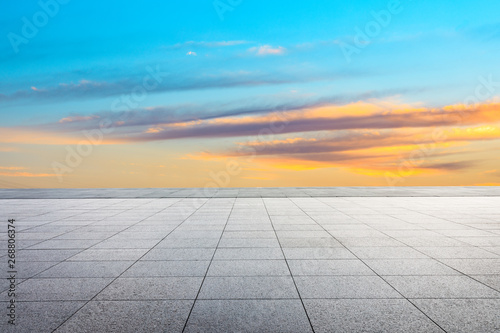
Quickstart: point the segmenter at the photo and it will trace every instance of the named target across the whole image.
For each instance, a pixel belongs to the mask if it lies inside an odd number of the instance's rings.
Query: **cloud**
[[[0,166],[0,170],[24,170],[28,168],[22,167],[4,167]]]
[[[271,73],[235,71],[231,72],[204,73],[196,75],[184,74],[162,73],[162,81],[150,93],[172,92],[198,90],[228,88],[261,86],[266,85],[279,85],[283,84],[315,82],[325,80],[330,80],[351,75],[343,72],[335,73],[309,74],[297,73]],[[55,100],[68,100],[86,98],[96,98],[130,94],[138,87],[143,86],[145,74],[111,82],[101,82],[82,80],[76,83],[61,83],[55,86],[45,87],[31,87],[30,89],[20,90],[10,94],[0,94],[0,103],[6,103],[20,100],[24,103],[33,103],[38,101]],[[353,73],[352,76],[356,76],[360,73]]]
[[[473,152],[475,148],[466,148],[471,142],[489,140],[500,140],[500,103],[492,103],[469,107],[462,105],[451,105],[438,108],[415,107],[384,100],[374,100],[366,93],[364,102],[355,102],[360,96],[333,96],[327,99],[294,100],[281,104],[248,104],[244,106],[210,104],[203,106],[189,105],[167,108],[161,107],[119,112],[104,112],[89,116],[72,115],[70,121],[52,123],[33,127],[0,129],[0,142],[34,143],[69,144],[78,144],[84,137],[80,131],[84,129],[95,129],[101,119],[107,119],[116,124],[123,124],[104,136],[103,144],[121,144],[168,140],[248,137],[246,141],[241,139],[230,146],[220,146],[213,152],[190,152],[184,158],[188,160],[216,160],[220,159],[257,157],[255,163],[283,169],[308,170],[319,168],[341,168],[364,176],[383,177],[388,171],[398,175],[402,161],[414,152],[424,151],[422,162],[411,169],[412,175],[438,175],[470,169],[475,165],[461,155]],[[335,104],[327,103],[336,100],[355,100],[350,102]],[[439,139],[434,138],[437,132]]]
[[[197,53],[192,51],[189,51],[189,53],[188,51],[186,55],[193,56],[197,56]]]
[[[94,119],[98,119],[101,117],[94,115],[92,116],[80,116],[66,117],[59,120],[59,123],[64,123],[77,122],[81,122],[90,120]]]
[[[17,177],[15,178],[22,177],[32,178],[51,177],[57,177],[57,175],[55,174],[38,173],[22,172],[0,172],[0,176],[3,177]]]
[[[115,124],[120,123],[122,128],[138,126],[144,126],[156,128],[158,133],[164,129],[160,126],[168,125],[187,128],[193,125],[200,125],[207,120],[222,118],[228,118],[248,115],[252,116],[270,114],[279,110],[284,111],[296,111],[305,109],[322,107],[327,105],[348,103],[359,100],[385,97],[401,91],[384,91],[363,93],[358,95],[336,95],[319,98],[307,98],[299,97],[289,98],[284,102],[274,100],[264,101],[242,101],[224,104],[215,103],[204,105],[196,105],[190,104],[165,107],[144,108],[125,111],[105,111],[90,115],[73,115],[68,118],[82,120],[78,121],[40,125],[37,128],[42,128],[46,131],[67,132],[83,130],[88,130],[99,127],[99,122],[105,120]]]
[[[176,124],[178,126],[165,126],[163,131],[156,133],[137,135],[130,135],[122,139],[126,141],[151,141],[190,138],[210,138],[255,136],[260,134],[263,129],[268,129],[272,126],[281,126],[280,134],[304,132],[334,131],[364,129],[393,129],[461,126],[475,124],[491,123],[500,121],[500,104],[488,104],[475,108],[461,109],[461,106],[453,106],[437,109],[415,108],[389,110],[377,107],[371,104],[359,102],[343,107],[334,106],[286,112],[273,112],[263,115],[239,117],[232,116],[206,120],[193,123]],[[497,138],[500,134],[498,127],[490,126],[483,130],[484,126],[457,133],[464,137]]]
[[[98,82],[86,80],[80,80],[78,83],[60,83],[59,85],[50,87],[42,88],[32,86],[27,90],[19,90],[11,94],[0,94],[0,102],[8,102],[21,100],[24,102],[33,102],[38,100],[65,99],[79,98],[86,96],[108,96],[118,94],[121,92],[121,87],[126,83],[116,83]]]
[[[280,46],[276,47],[272,47],[271,45],[262,45],[264,46],[257,47],[253,47],[248,49],[248,52],[255,54],[259,56],[278,55],[283,55],[287,51],[285,47]]]
[[[356,100],[389,93],[380,92],[353,96],[332,96],[327,98],[303,100],[297,99],[279,104],[250,104],[246,106],[210,104],[202,106],[194,105],[150,108],[119,112],[102,112],[89,116],[77,115],[63,118],[59,122],[21,128],[3,128],[0,142],[20,142],[15,140],[21,138],[38,137],[40,142],[57,141],[58,133],[65,133],[66,139],[71,139],[73,133],[77,133],[81,139],[81,131],[99,128],[99,123],[103,120],[114,125],[115,131],[105,138],[111,142],[136,142],[196,138],[214,138],[256,136],[265,130],[275,127],[279,129],[275,134],[318,132],[330,132],[365,130],[424,129],[438,127],[444,127],[442,135],[454,140],[490,140],[500,137],[500,128],[493,123],[500,121],[500,104],[490,103],[474,108],[468,108],[458,105],[439,108],[419,108],[397,105],[385,102],[351,102]],[[319,141],[314,144],[319,150],[325,142]],[[342,105],[330,104],[336,103],[348,103]]]
[[[420,168],[431,169],[449,171],[455,171],[462,170],[470,168],[476,164],[475,162],[469,161],[463,161],[459,162],[439,163],[424,165]]]

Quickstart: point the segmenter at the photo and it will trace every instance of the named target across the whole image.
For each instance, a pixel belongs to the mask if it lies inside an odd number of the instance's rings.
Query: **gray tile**
[[[16,239],[19,240],[37,240],[44,241],[58,236],[62,233],[60,232],[54,232],[50,233],[46,232],[35,232],[21,231],[17,231],[16,235]]]
[[[500,316],[498,316],[498,310],[500,307],[500,299],[416,299],[411,301],[427,315],[448,332],[466,333],[475,332],[500,332]]]
[[[161,260],[167,260],[172,261],[179,260],[183,261],[190,260],[211,260],[215,251],[215,247],[213,248],[155,248],[148,252],[141,260],[147,261],[148,260],[156,261]]]
[[[96,297],[96,300],[156,300],[161,299],[165,300],[172,299],[195,299],[203,279],[202,277],[157,277],[153,278],[119,278],[114,281]]]
[[[51,261],[62,261],[73,256],[83,250],[80,249],[70,250],[61,250],[63,249],[53,250],[49,249],[37,250],[26,249],[24,250],[20,250],[17,254],[17,259],[21,262]]]
[[[471,277],[500,292],[500,279],[498,275],[473,275]]]
[[[396,247],[407,246],[397,240],[387,237],[376,237],[371,238],[367,237],[338,237],[337,239],[345,246],[349,248],[354,247]]]
[[[86,303],[82,301],[68,301],[50,302],[39,301],[35,302],[16,302],[16,313],[15,326],[8,324],[7,317],[6,315],[0,322],[0,331],[6,333],[14,332],[19,333],[44,332],[51,332],[60,325],[82,306]],[[0,302],[2,308],[6,310],[7,303]]]
[[[400,299],[342,299],[328,300],[306,299],[304,303],[315,331],[316,332],[399,332],[403,333],[410,332],[444,332],[436,325],[410,303],[406,300]]]
[[[449,331],[486,332],[498,330],[497,319],[499,280],[500,190],[494,198],[495,188],[456,187],[452,188],[347,188],[221,189],[217,195],[234,197],[211,199],[156,199],[155,196],[196,195],[195,189],[14,190],[24,196],[42,193],[47,198],[39,200],[20,199],[0,201],[1,210],[19,218],[19,249],[32,246],[33,250],[18,250],[19,272],[17,289],[19,305],[28,299],[33,304],[43,301],[58,304],[63,300],[87,301],[94,297],[108,302],[92,301],[63,326],[65,331],[130,330],[162,331],[161,324],[166,322],[165,330],[179,331],[200,288],[209,262],[214,256],[213,273],[256,276],[206,276],[203,294],[214,299],[198,300],[198,304],[208,304],[195,322],[196,306],[191,318],[193,331],[308,331],[309,327],[288,267],[295,273],[294,278],[305,302],[317,302],[309,310],[316,331],[433,331],[433,325],[394,288],[416,303],[444,301],[449,303],[420,304],[420,308]],[[67,312],[48,306],[50,313],[38,315],[39,309],[33,307],[33,321],[24,316],[27,323],[35,322],[47,315],[46,331],[52,331],[52,318],[67,319]],[[124,273],[138,278],[102,278],[123,272],[119,262],[134,262],[147,253],[134,267]],[[102,197],[120,196],[120,199],[48,199],[52,194],[66,197],[73,193],[82,198],[90,194]],[[361,258],[384,277],[366,275],[356,256]],[[24,279],[64,260],[43,274],[68,277]],[[151,316],[146,323],[139,312],[142,307]],[[170,277],[165,275],[201,275],[196,277]],[[5,289],[8,281],[3,278],[0,288]],[[0,229],[0,242],[7,236]],[[316,276],[310,274],[350,274]],[[287,304],[298,307],[288,311]],[[8,193],[0,189],[0,198]],[[76,276],[96,276],[96,278],[80,278]],[[218,239],[225,227],[225,237]],[[186,299],[180,302],[163,300]],[[336,237],[331,237],[322,226]],[[289,264],[283,260],[283,251]]]
[[[202,333],[209,332],[292,332],[303,333],[312,331],[303,307],[299,300],[197,300],[190,318],[187,324],[185,333],[198,332]]]
[[[96,244],[100,241],[98,240],[58,240],[54,239],[52,240],[48,240],[37,244],[30,247],[30,249],[86,249]]]
[[[43,272],[36,277],[65,278],[89,278],[112,277],[116,277],[123,273],[126,269],[132,265],[134,261],[121,261],[107,262],[101,261],[91,262],[87,261],[83,262],[70,261],[62,262]]]
[[[119,239],[111,240],[113,239],[108,239],[97,244],[92,247],[92,249],[148,249],[156,245],[159,241],[155,239],[145,239],[135,240]]]
[[[490,236],[488,237],[456,237],[457,240],[461,241],[474,246],[500,246],[500,236]]]
[[[141,261],[143,260],[137,262],[126,271],[123,275],[123,277],[157,277],[180,276],[205,276],[209,265],[210,261]]]
[[[320,247],[318,248],[283,248],[283,253],[284,251],[286,259],[356,259],[356,257],[348,250],[342,247]]]
[[[386,276],[385,280],[400,292],[407,298],[500,298],[500,293],[466,276]]]
[[[60,235],[59,236],[54,238],[54,239],[71,240],[103,240],[114,235],[115,233],[114,231],[104,232],[83,232],[79,230],[78,230],[71,232]]]
[[[480,258],[500,258],[499,256],[494,254],[490,252],[476,247],[468,246],[462,247],[417,247],[416,249],[424,253],[433,258],[442,259],[457,259]]]
[[[395,291],[392,287],[379,277],[375,276],[298,276],[294,278],[298,289],[302,298],[379,298],[401,298],[400,294]]]
[[[363,261],[377,273],[381,275],[457,275],[461,273],[433,259],[390,259],[386,260],[378,259],[371,259]]]
[[[318,225],[314,222],[309,223],[311,224],[273,224],[274,229],[277,231],[302,231],[300,230],[309,231],[321,231],[324,229],[319,225]]]
[[[26,280],[19,284],[17,296],[19,301],[56,301],[73,300],[78,301],[89,300],[93,297],[112,281],[112,278],[31,278],[33,279]]]
[[[223,260],[219,261],[213,261],[210,266],[207,276],[273,276],[288,275],[290,274],[287,266],[285,260]]]
[[[222,239],[247,239],[251,238],[270,239],[275,239],[276,237],[275,232],[273,231],[224,231],[223,236],[222,234]]]
[[[349,247],[349,251],[350,250],[357,256],[362,259],[423,259],[428,258],[428,256],[410,247],[404,246],[406,247]]]
[[[402,237],[397,239],[406,245],[414,247],[454,247],[452,246],[461,247],[469,245],[464,242],[454,239],[448,237],[440,236],[434,237]]]
[[[279,241],[283,248],[306,248],[327,247],[343,247],[340,243],[332,237],[316,238],[301,238],[295,237],[297,238],[280,238]]]
[[[371,229],[361,230],[357,229],[347,230],[339,230],[333,226],[329,226],[325,228],[332,233],[330,234],[334,237],[345,238],[343,237],[351,238],[349,237],[358,238],[378,238],[376,237],[383,238],[387,236],[383,233],[377,230]]]
[[[306,275],[310,276],[319,275],[375,275],[375,273],[360,260],[288,260],[288,264],[293,275],[294,276]]]
[[[145,249],[98,249],[92,248],[83,251],[73,256],[67,260],[74,261],[133,261],[138,260],[142,256],[149,250]]]
[[[500,275],[500,259],[441,259],[442,262],[465,274],[470,275],[476,275],[491,274]]]
[[[162,241],[154,248],[211,248],[215,248],[220,240],[216,238],[203,239],[203,238],[182,239],[180,238],[172,238],[168,237]]]
[[[486,250],[495,254],[496,254],[500,255],[500,246],[496,246],[498,247],[482,247],[482,249]]]
[[[193,230],[183,231],[175,230],[167,237],[175,239],[177,238],[182,239],[199,239],[197,238],[206,239],[217,239],[217,240],[221,237],[222,233],[222,231],[197,230]]]
[[[261,277],[240,277],[206,277],[204,282],[198,299],[270,299],[299,298],[291,276]]]
[[[45,262],[47,261],[39,262],[23,262],[17,259],[16,261],[17,278],[24,279],[33,277],[51,267],[59,263],[57,262]]]
[[[150,300],[146,301],[92,301],[87,304],[59,328],[56,332],[61,333],[66,332],[70,333],[77,332],[120,332],[125,333],[148,332],[181,332],[186,321],[194,301],[192,300]],[[137,320],[139,315],[142,320]]]
[[[271,223],[248,223],[248,221],[244,221],[244,223],[233,223],[229,222],[225,229],[225,231],[273,231],[273,227]]]
[[[332,236],[327,232],[323,230],[313,231],[303,230],[299,230],[301,231],[276,231],[277,236],[281,239],[284,238],[316,238],[314,237],[322,238],[320,237],[327,238]]]
[[[148,232],[142,231],[136,231],[132,232],[127,229],[108,239],[111,240],[124,240],[122,239],[129,240],[140,240],[144,239],[151,240],[156,240],[158,241],[167,236],[169,232],[163,232],[160,230],[152,231]]]
[[[233,260],[256,259],[284,259],[284,257],[281,248],[218,248],[215,253],[214,260]]]
[[[279,249],[280,245],[277,239],[254,239],[256,238],[248,239],[226,239],[222,238],[219,244],[219,248],[271,248],[275,247]]]

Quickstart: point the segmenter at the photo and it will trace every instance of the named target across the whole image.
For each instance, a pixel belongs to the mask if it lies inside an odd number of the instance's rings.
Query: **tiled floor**
[[[7,219],[15,219],[17,254],[16,327],[7,324],[8,280],[3,278],[0,283],[2,308],[0,332],[337,332],[500,332],[500,197],[462,194],[454,197],[440,197],[446,188],[432,196],[355,197],[295,196],[274,197],[154,198],[6,199],[0,200],[0,211],[5,221],[0,229],[2,274],[7,277]]]
[[[264,188],[158,188],[114,189],[110,188],[104,189],[0,189],[0,198],[17,199],[30,199],[43,198],[50,199],[117,198],[210,198],[214,197],[225,198],[275,198],[296,197],[300,198],[309,197],[423,197],[432,196],[445,197],[500,196],[500,187],[461,186],[445,187],[387,187],[304,187]]]

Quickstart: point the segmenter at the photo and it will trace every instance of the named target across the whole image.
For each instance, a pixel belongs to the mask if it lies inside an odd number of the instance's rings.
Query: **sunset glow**
[[[57,13],[31,37],[23,35],[25,21],[43,9],[35,2],[19,5],[10,1],[0,15],[3,35],[0,92],[0,187],[84,188],[89,187],[202,187],[214,182],[221,187],[471,185],[499,186],[500,182],[500,74],[497,61],[500,48],[500,28],[497,5],[490,2],[445,1],[436,6],[453,6],[454,14],[445,16],[430,2],[398,1],[399,10],[392,11],[387,1],[329,2],[244,1],[223,12],[212,6],[211,0],[196,6],[189,2],[163,3],[145,1],[138,4],[111,1],[103,3],[73,1],[59,7]],[[373,12],[390,14],[390,23],[377,22]],[[380,26],[378,33],[363,30],[371,21]],[[80,14],[92,11],[92,26]]]

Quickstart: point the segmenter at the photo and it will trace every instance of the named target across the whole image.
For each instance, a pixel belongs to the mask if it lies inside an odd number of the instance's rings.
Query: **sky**
[[[365,1],[264,1],[260,0],[110,1],[43,0],[4,3],[0,16],[0,188],[95,188],[345,186],[445,186],[500,185],[500,26],[498,1],[431,1],[415,0]]]

